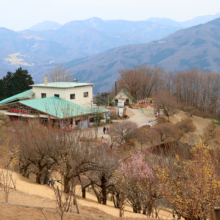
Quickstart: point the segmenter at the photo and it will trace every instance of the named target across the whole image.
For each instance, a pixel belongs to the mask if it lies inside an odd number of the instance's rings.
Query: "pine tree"
[[[27,70],[22,70],[22,68],[20,66],[14,73],[10,72],[7,72],[7,75],[1,80],[0,81],[0,100],[2,100],[9,97],[17,94],[28,90],[31,88],[28,86],[34,84],[33,80],[31,75],[29,75]]]

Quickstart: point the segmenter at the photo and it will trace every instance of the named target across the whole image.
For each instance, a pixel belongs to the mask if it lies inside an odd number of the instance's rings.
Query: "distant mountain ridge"
[[[194,18],[193,19],[182,22],[178,22],[174,20],[166,18],[150,18],[145,21],[149,21],[160,24],[173,26],[175,27],[179,27],[186,28],[206,23],[212,20],[216,19],[220,17],[220,13],[216,13],[218,14],[212,15],[199,16]]]
[[[106,59],[105,51],[111,52],[127,45],[127,48],[139,48],[146,43],[158,41],[161,46],[165,37],[185,27],[181,22],[177,22],[170,19],[151,18],[145,21],[105,20],[98,18],[92,18],[86,20],[72,21],[64,25],[61,25],[55,22],[46,21],[36,25],[28,30],[17,32],[4,28],[0,28],[0,77],[6,74],[6,71],[13,71],[20,66],[30,71],[38,81],[48,70],[53,65],[61,63],[70,63],[71,65],[76,62],[83,62],[96,55],[101,56],[102,60]],[[106,63],[100,62],[100,70],[105,72],[100,73],[105,80],[103,73],[111,74],[112,70],[116,71],[122,67],[138,65],[142,63],[137,60],[128,64],[127,60],[121,59],[126,53],[131,57],[131,51],[127,51],[119,57],[116,53],[119,60],[106,61],[108,64],[106,68]],[[194,23],[204,22],[214,17],[212,16],[203,16],[190,20],[186,26]],[[146,61],[146,63],[155,64],[158,58],[154,60]],[[176,45],[175,50],[180,49]],[[88,71],[82,70],[82,74]],[[145,50],[141,52],[145,55]],[[113,74],[112,79],[116,76]],[[108,67],[111,71],[107,71]],[[159,64],[162,65],[162,60]],[[220,16],[218,14],[213,16]],[[135,58],[135,52],[133,56]]]
[[[218,14],[212,15],[198,16],[190,20],[184,21],[185,22],[180,22],[167,18],[163,18],[153,17],[146,20],[140,21],[141,22],[151,22],[157,24],[162,24],[167,26],[171,26],[181,28],[185,28],[190,27],[209,22],[210,21],[220,17],[220,13],[216,13]],[[83,20],[79,20],[71,21],[65,24],[64,25],[67,26],[74,23],[76,24],[75,27],[78,25],[78,27],[83,28],[87,27],[88,28],[95,28],[100,31],[103,31],[103,26],[102,29],[99,29],[99,26],[102,22],[102,25],[106,24],[105,30],[108,30],[109,27],[107,23],[117,23],[126,20],[103,20],[100,18],[94,17],[89,19]],[[42,22],[34,25],[27,30],[35,31],[39,31],[56,30],[63,26],[63,25],[62,25],[56,22],[50,21],[44,21]],[[133,22],[131,21],[127,21],[127,23],[129,22]],[[109,31],[112,32],[112,31],[113,30]]]
[[[56,30],[62,26],[62,25],[56,22],[50,21],[44,21],[42,22],[37,24],[29,28],[28,30],[35,31],[41,31],[52,30]]]
[[[99,83],[102,92],[108,90],[119,75],[118,70],[147,64],[148,65],[158,65],[168,71],[175,71],[186,70],[192,68],[200,68],[206,71],[212,71],[216,73],[220,73],[220,18],[219,18],[207,23],[178,31],[160,40],[151,42],[146,44],[130,45],[114,48],[102,53],[85,58],[74,60],[66,63],[65,65],[68,70],[70,70],[74,77],[78,77],[85,81]]]

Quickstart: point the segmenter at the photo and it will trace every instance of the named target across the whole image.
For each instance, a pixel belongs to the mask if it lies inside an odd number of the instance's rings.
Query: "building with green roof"
[[[118,93],[117,94],[113,99],[112,102],[114,102],[117,107],[118,104],[119,103],[124,106],[129,105],[129,104],[133,105],[133,97],[124,89],[123,89]]]
[[[31,118],[37,118],[41,121],[47,122],[52,124],[57,123],[61,126],[64,124],[71,124],[72,127],[76,126],[80,128],[84,128],[89,127],[89,122],[92,117],[96,114],[103,114],[104,116],[110,111],[100,107],[93,108],[93,85],[95,84],[89,83],[67,82],[60,82],[48,83],[46,78],[43,84],[38,84],[32,85],[32,89],[29,90],[3,100],[0,103],[0,111],[6,115],[12,120],[20,118],[27,120]]]

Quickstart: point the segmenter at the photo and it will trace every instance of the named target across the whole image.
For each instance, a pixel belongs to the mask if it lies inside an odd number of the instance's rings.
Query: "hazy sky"
[[[134,20],[145,20],[151,17],[164,17],[173,19],[179,21],[183,21],[191,19],[197,16],[213,14],[220,12],[220,0],[0,0],[0,27],[4,27],[15,30],[21,30],[29,28],[35,24],[46,20],[55,21],[61,24],[64,24],[70,21],[87,19],[93,17],[99,17],[103,19],[113,20],[117,19]]]

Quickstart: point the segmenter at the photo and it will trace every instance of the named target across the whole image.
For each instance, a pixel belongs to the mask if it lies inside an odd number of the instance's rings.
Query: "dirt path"
[[[140,126],[144,124],[148,123],[149,120],[155,120],[155,119],[154,115],[153,117],[147,117],[144,112],[143,114],[141,109],[128,109],[134,113],[134,115],[129,118],[128,121],[136,122],[138,126]]]

